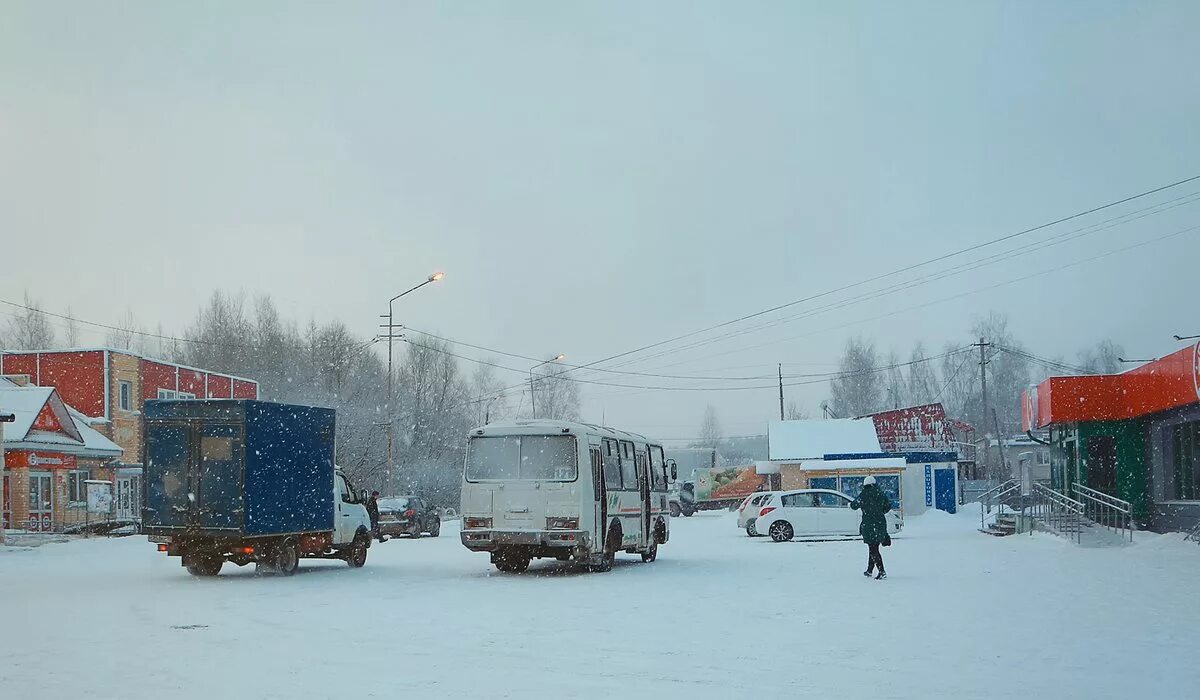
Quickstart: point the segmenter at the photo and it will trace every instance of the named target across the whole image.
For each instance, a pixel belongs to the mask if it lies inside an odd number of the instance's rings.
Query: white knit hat
[[[876,484],[876,480],[874,476],[868,475],[864,480],[863,485],[872,485]]]

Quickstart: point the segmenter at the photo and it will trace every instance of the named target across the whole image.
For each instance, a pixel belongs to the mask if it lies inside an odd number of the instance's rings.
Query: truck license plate
[[[168,536],[157,536],[152,535],[148,536],[148,542],[158,544],[160,543],[164,544],[168,544],[171,542],[171,538]]]

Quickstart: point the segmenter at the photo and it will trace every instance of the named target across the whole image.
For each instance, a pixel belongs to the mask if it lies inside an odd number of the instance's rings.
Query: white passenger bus
[[[486,425],[470,431],[461,496],[462,543],[473,551],[490,552],[492,562],[500,571],[519,572],[526,570],[532,558],[573,559],[586,564],[594,571],[609,571],[618,551],[640,554],[644,562],[655,561],[658,546],[669,541],[668,485],[676,478],[674,463],[664,459],[663,447],[635,434],[594,425],[548,420],[524,420]]]

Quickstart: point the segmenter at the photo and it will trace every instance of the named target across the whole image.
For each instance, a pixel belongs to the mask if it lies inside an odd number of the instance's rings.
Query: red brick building
[[[121,447],[122,453],[112,464],[117,515],[135,517],[140,513],[141,458],[143,442],[140,415],[145,401],[150,399],[203,398],[259,398],[259,387],[256,381],[223,373],[210,371],[146,357],[129,351],[106,348],[79,349],[0,353],[0,373],[35,386],[55,388],[62,401],[82,414],[89,426]]]

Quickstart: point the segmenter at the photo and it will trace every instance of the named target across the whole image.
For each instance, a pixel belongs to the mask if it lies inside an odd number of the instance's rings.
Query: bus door
[[[607,502],[604,474],[604,463],[601,445],[590,445],[590,453],[591,475],[593,487],[594,531],[602,539],[606,520],[606,500]]]
[[[636,466],[638,478],[639,499],[641,507],[640,528],[640,544],[647,547],[650,542],[651,514],[650,489],[650,477],[648,466],[647,453],[639,450],[636,454]]]

